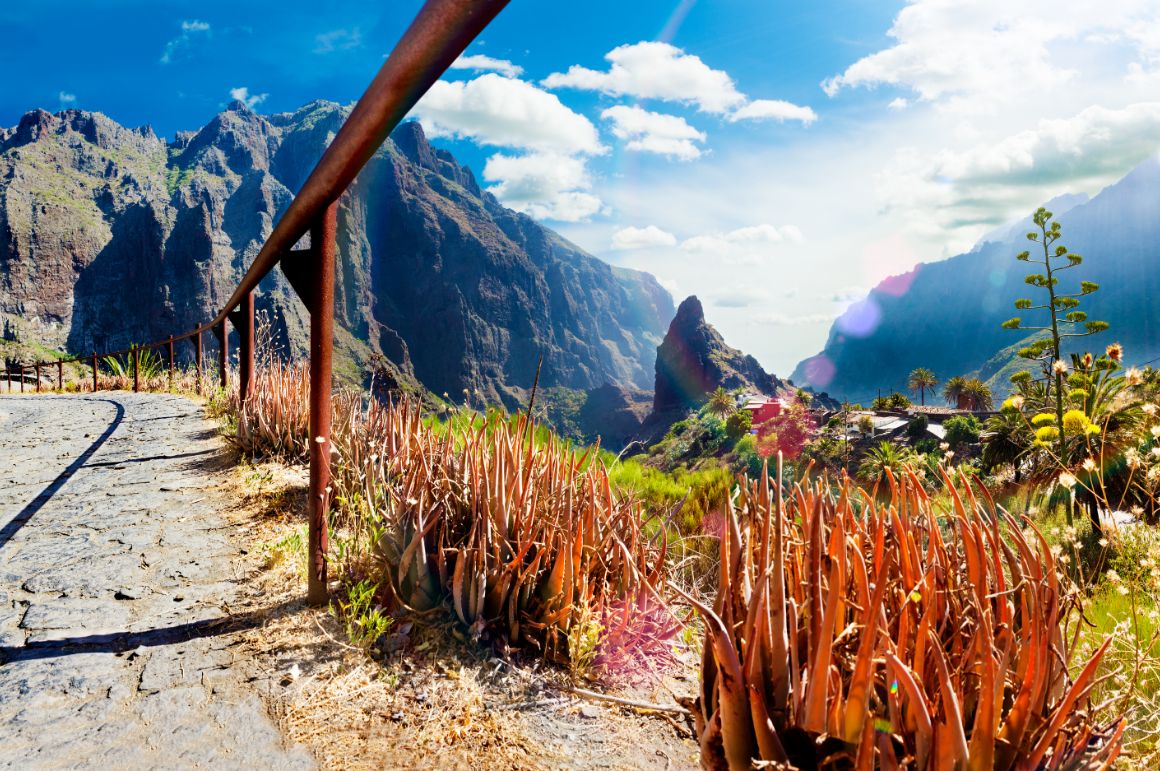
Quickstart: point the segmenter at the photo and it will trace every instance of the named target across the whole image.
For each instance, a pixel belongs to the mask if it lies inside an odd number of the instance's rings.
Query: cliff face
[[[14,129],[0,130],[0,317],[9,336],[75,352],[108,349],[194,327],[221,306],[344,119],[345,107],[315,101],[293,113],[260,117],[237,101],[200,131],[183,133],[167,144],[148,129],[127,129],[102,115],[77,111],[28,113]],[[340,202],[336,313],[339,324],[340,371],[352,380],[361,377],[362,365],[383,356],[396,375],[416,378],[435,393],[481,392],[489,401],[515,402],[531,386],[539,356],[544,355],[541,385],[590,390],[608,383],[637,388],[650,387],[656,347],[673,312],[670,296],[647,274],[611,268],[527,217],[503,208],[448,152],[431,147],[417,123],[405,123],[386,142]],[[255,302],[270,315],[279,341],[294,353],[304,350],[308,317],[279,273],[264,281]]]
[[[755,358],[727,345],[720,334],[705,319],[702,304],[696,296],[690,296],[681,303],[657,352],[655,371],[654,413],[659,414],[698,407],[706,401],[709,394],[720,385],[729,390],[746,387],[768,395],[774,395],[787,385],[780,379],[764,371]]]

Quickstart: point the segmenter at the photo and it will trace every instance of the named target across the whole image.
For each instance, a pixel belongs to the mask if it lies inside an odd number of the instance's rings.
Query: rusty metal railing
[[[254,373],[254,289],[278,265],[310,313],[310,453],[308,602],[323,605],[327,600],[328,500],[330,449],[334,292],[338,200],[400,121],[470,43],[507,4],[509,0],[428,0],[403,35],[273,230],[227,302],[213,319],[188,332],[123,350],[32,364],[39,392],[41,367],[57,366],[58,387],[63,388],[63,365],[76,362],[92,365],[94,391],[99,389],[99,358],[133,356],[134,391],[139,390],[140,351],[167,347],[170,383],[174,372],[174,344],[191,338],[195,341],[198,389],[203,385],[203,334],[208,331],[217,338],[221,387],[228,387],[228,321],[239,334],[239,398],[247,400]],[[311,236],[309,249],[293,249],[308,231]],[[23,392],[25,365],[18,365],[20,386]],[[12,389],[12,368],[6,365],[9,393]]]

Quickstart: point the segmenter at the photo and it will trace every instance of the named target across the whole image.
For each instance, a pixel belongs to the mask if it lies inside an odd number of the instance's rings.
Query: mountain
[[[1031,246],[1024,236],[1031,228],[1003,229],[986,239],[970,252],[940,262],[920,264],[906,274],[889,277],[835,321],[822,352],[800,363],[791,378],[853,401],[869,401],[881,390],[905,390],[907,374],[916,367],[930,368],[943,380],[955,375],[974,374],[988,380],[998,395],[1008,391],[1011,359],[1024,334],[1000,328],[1002,321],[1017,315],[1035,318],[1012,307],[1020,296],[1040,300],[1023,281],[1032,266],[1015,260],[1015,255]],[[1062,290],[1077,291],[1080,279],[1100,283],[1101,289],[1082,301],[1081,309],[1111,325],[1109,331],[1075,341],[1069,351],[1101,350],[1114,340],[1124,344],[1128,364],[1141,364],[1160,357],[1160,158],[1154,156],[1088,201],[1066,198],[1060,243],[1084,257],[1083,266],[1061,275]]]
[[[696,408],[705,403],[710,393],[720,386],[730,390],[742,387],[772,396],[785,388],[786,384],[775,376],[765,372],[755,358],[727,345],[718,331],[706,322],[702,305],[697,296],[690,296],[680,304],[662,343],[657,350],[653,412],[659,414]]]
[[[6,338],[77,353],[111,349],[189,329],[208,318],[224,302],[348,113],[348,108],[319,100],[291,113],[262,116],[236,101],[197,132],[183,132],[167,143],[148,128],[126,129],[102,114],[79,111],[29,112],[14,129],[0,129],[0,317]],[[648,274],[608,266],[526,216],[502,207],[450,153],[430,145],[417,122],[400,125],[340,200],[336,300],[339,354],[335,371],[348,381],[362,381],[369,364],[385,365],[393,377],[459,398],[464,391],[511,406],[523,400],[543,355],[541,386],[588,390],[610,385],[650,389],[655,352],[674,310],[669,294]],[[309,319],[277,270],[260,287],[255,304],[269,315],[277,341],[292,352],[304,352]],[[179,354],[188,360],[192,346],[183,346]]]

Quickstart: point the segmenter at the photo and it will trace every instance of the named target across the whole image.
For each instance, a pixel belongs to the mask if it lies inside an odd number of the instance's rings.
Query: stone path
[[[238,552],[222,513],[225,504],[212,486],[221,479],[220,442],[194,402],[171,395],[115,393],[88,396],[16,396],[0,398],[0,768],[312,768],[314,762],[302,747],[286,747],[260,701],[238,674],[246,662],[234,633],[259,621],[227,613],[241,575]]]

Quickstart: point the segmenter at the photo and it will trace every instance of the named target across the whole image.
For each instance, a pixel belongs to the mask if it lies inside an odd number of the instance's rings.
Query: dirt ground
[[[571,689],[579,686],[640,703],[671,706],[692,696],[696,686],[695,651],[682,651],[682,662],[659,679],[654,677],[618,687],[573,681],[560,669],[526,661],[508,661],[467,641],[447,616],[396,619],[373,655],[348,644],[342,625],[328,610],[306,607],[304,551],[297,547],[305,537],[305,469],[268,463],[238,466],[235,477],[237,508],[228,514],[244,544],[244,603],[235,613],[269,613],[263,625],[245,633],[245,644],[252,648],[252,681],[288,740],[306,745],[322,767],[347,769],[423,767],[509,769],[554,768],[695,768],[698,756],[688,715],[622,706],[576,695]]]

